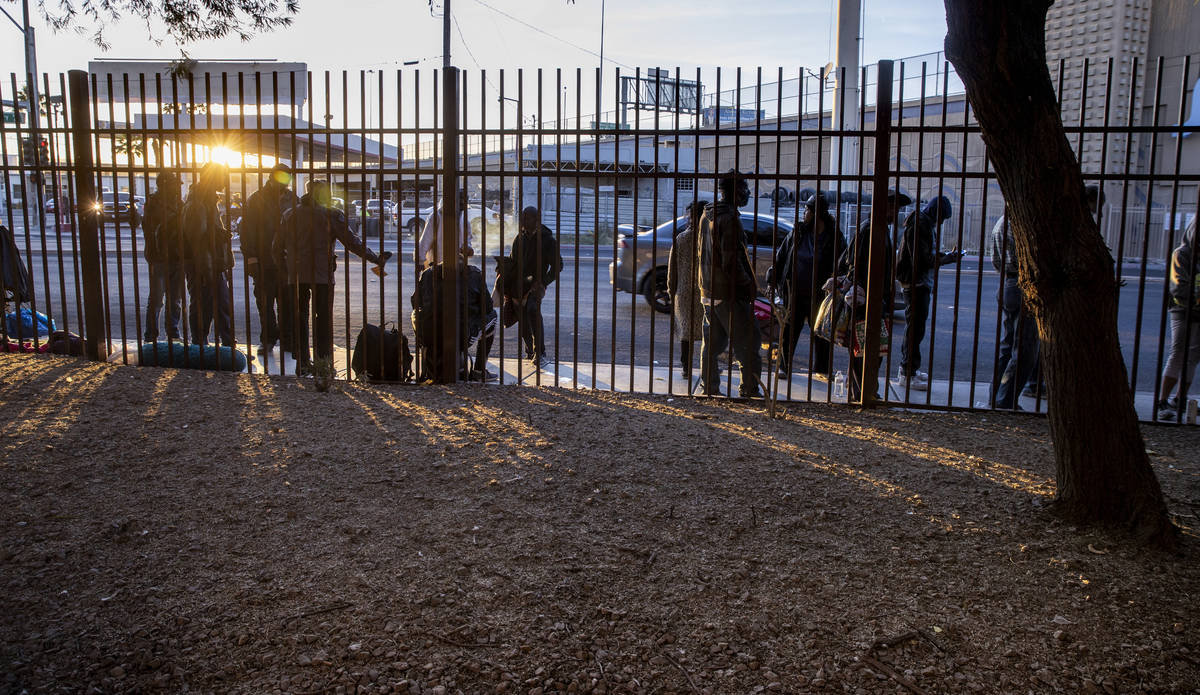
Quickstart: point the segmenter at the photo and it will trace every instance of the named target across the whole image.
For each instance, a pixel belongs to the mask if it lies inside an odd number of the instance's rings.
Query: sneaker
[[[809,376],[813,379],[826,383],[832,383],[832,378],[828,373],[824,372],[815,372]]]
[[[898,390],[903,391],[907,389],[914,391],[928,391],[929,387],[929,383],[927,377],[922,377],[921,373],[919,372],[910,377],[900,376],[895,380],[895,384]]]
[[[256,347],[256,352],[264,354],[272,352],[275,345],[261,344]]]
[[[478,370],[471,370],[468,374],[468,379],[472,381],[488,381],[496,379],[496,374],[490,370],[484,369]]]
[[[778,367],[776,377],[781,380],[786,380],[790,379],[790,367],[781,366]]]
[[[1046,395],[1045,389],[1038,389],[1034,382],[1026,385],[1020,395],[1023,397],[1034,399],[1040,398],[1045,399]]]
[[[1157,418],[1162,421],[1173,422],[1177,421],[1177,404],[1171,400],[1161,400],[1156,404]]]
[[[545,355],[535,356],[530,358],[531,365],[538,370],[543,370],[550,369],[553,365],[553,361]]]

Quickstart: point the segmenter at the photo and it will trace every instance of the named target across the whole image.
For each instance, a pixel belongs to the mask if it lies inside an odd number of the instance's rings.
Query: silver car
[[[611,283],[619,290],[642,295],[653,309],[662,313],[671,313],[671,301],[667,289],[667,265],[675,231],[686,226],[686,216],[682,216],[637,234],[625,234],[618,238],[616,260],[609,265]],[[742,211],[741,222],[747,236],[747,246],[754,266],[758,287],[765,291],[767,271],[773,263],[773,251],[792,230],[792,223],[769,214]]]

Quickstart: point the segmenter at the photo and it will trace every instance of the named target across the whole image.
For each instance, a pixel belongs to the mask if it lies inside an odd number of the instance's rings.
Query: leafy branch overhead
[[[185,44],[235,35],[245,42],[256,35],[289,26],[299,10],[299,0],[38,0],[38,6],[51,27],[57,30],[71,29],[84,34],[91,33],[92,40],[101,48],[109,48],[103,35],[108,25],[135,16],[145,23],[149,34],[157,41],[155,28],[161,25],[176,43]]]

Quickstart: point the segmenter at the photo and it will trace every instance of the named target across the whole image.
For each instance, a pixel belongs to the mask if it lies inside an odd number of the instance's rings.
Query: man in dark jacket
[[[163,171],[156,176],[156,192],[147,199],[143,219],[144,257],[149,266],[148,295],[145,320],[144,341],[150,343],[157,342],[159,330],[158,318],[160,310],[164,310],[167,340],[177,340],[180,336],[180,324],[184,286],[183,271],[180,261],[181,253],[179,228],[182,205],[181,182],[173,172]]]
[[[749,398],[760,396],[761,360],[759,353],[760,336],[753,312],[753,302],[758,292],[738,208],[749,201],[749,189],[743,176],[735,170],[729,170],[718,182],[720,197],[718,203],[706,207],[699,224],[700,251],[699,262],[699,286],[705,321],[701,355],[701,390],[707,395],[719,394],[720,370],[716,360],[730,343],[741,368],[740,396]]]
[[[496,377],[486,367],[498,320],[492,298],[479,268],[468,264],[464,256],[460,256],[458,266],[461,273],[460,282],[465,291],[460,293],[458,347],[460,378],[475,381],[486,381]],[[442,269],[441,264],[425,267],[419,276],[415,290],[410,300],[412,308],[411,320],[421,356],[419,382],[435,380],[440,371],[441,347],[439,325]],[[468,354],[473,345],[475,349],[473,368],[468,371]]]
[[[217,193],[224,188],[227,171],[224,166],[211,161],[201,169],[198,180],[190,188],[181,216],[182,247],[190,301],[189,316],[192,344],[207,345],[209,329],[213,327],[221,345],[236,346],[233,330],[232,305],[232,282],[231,271],[234,266],[231,245],[231,233],[221,220]]]
[[[805,217],[784,239],[777,252],[775,265],[768,272],[768,282],[776,287],[784,302],[787,319],[784,323],[778,377],[787,380],[791,372],[793,353],[806,320],[809,324],[813,376],[828,381],[832,364],[832,342],[811,333],[822,298],[821,288],[829,278],[835,276],[837,262],[845,248],[845,242],[834,218],[829,214],[827,201],[823,194],[817,193],[805,203]]]
[[[307,371],[311,363],[309,344],[309,312],[312,311],[314,351],[318,359],[333,357],[332,301],[336,262],[333,245],[338,240],[351,252],[378,266],[383,265],[392,254],[388,251],[378,255],[364,244],[349,227],[344,213],[332,207],[332,196],[328,181],[312,180],[307,184],[306,192],[297,206],[284,212],[281,227],[272,244],[275,267],[286,269],[287,291],[292,294],[294,303],[292,352],[302,373]]]
[[[545,368],[547,361],[543,319],[541,312],[541,304],[548,286],[556,280],[563,264],[558,243],[550,229],[541,223],[540,210],[530,205],[522,210],[519,223],[519,232],[512,245],[510,254],[515,264],[517,275],[515,291],[520,299],[517,303],[517,311],[520,335],[526,354],[536,369]]]
[[[927,391],[929,387],[928,374],[918,370],[921,362],[920,345],[925,336],[936,269],[943,265],[954,262],[961,256],[956,253],[943,253],[937,251],[936,232],[941,223],[951,217],[952,209],[950,201],[942,195],[928,201],[919,212],[911,212],[903,224],[900,252],[896,264],[896,277],[901,284],[905,303],[905,336],[902,346],[902,356],[897,387],[902,390]]]
[[[244,208],[240,233],[240,243],[248,274],[254,279],[254,294],[260,318],[260,339],[259,352],[270,352],[277,340],[286,351],[292,344],[290,295],[286,291],[285,279],[273,259],[272,244],[278,234],[284,213],[299,204],[299,199],[289,187],[292,178],[290,167],[280,162],[273,168],[266,184],[250,196]]]
[[[858,345],[854,327],[859,322],[865,320],[866,311],[865,300],[868,290],[870,270],[871,221],[869,217],[859,226],[839,265],[851,284],[847,297],[847,303],[851,306],[850,323],[850,350],[848,396],[850,402],[862,401],[863,393],[868,391],[877,397],[880,354],[865,354],[865,346]],[[886,322],[891,313],[893,304],[893,255],[890,230],[882,239],[885,247],[879,257],[883,259],[882,288],[873,288],[880,304],[880,312]],[[882,206],[889,230],[894,223],[899,208],[910,205],[912,201],[907,195],[889,189]],[[879,208],[876,202],[872,214]]]

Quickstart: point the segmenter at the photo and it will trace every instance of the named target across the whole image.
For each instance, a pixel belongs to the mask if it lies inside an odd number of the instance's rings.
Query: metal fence
[[[43,101],[35,123],[16,74],[0,87],[0,152],[3,156],[2,216],[33,276],[27,310],[44,314],[60,329],[85,334],[110,360],[137,363],[146,335],[150,267],[144,258],[144,233],[123,206],[142,209],[160,171],[175,172],[190,187],[205,164],[216,159],[229,166],[220,210],[233,235],[234,266],[227,284],[235,343],[251,356],[249,371],[295,374],[297,362],[278,348],[254,355],[262,330],[254,277],[239,249],[242,207],[279,162],[292,167],[298,192],[316,178],[331,182],[336,205],[371,249],[396,254],[381,274],[339,245],[332,299],[336,369],[350,379],[349,353],[363,324],[395,324],[417,345],[410,314],[423,260],[417,257],[418,237],[451,185],[467,192],[468,205],[459,213],[476,238],[468,265],[478,268],[489,291],[497,281],[494,257],[510,253],[520,209],[536,205],[560,245],[564,268],[542,302],[549,365],[528,363],[518,326],[498,326],[487,363],[500,382],[687,394],[695,388],[701,346],[690,349],[668,312],[667,268],[676,221],[693,201],[714,199],[719,173],[734,168],[746,174],[753,196],[741,212],[762,295],[763,382],[783,400],[843,401],[838,374],[848,373],[848,355],[838,348],[828,381],[810,370],[815,356],[807,336],[799,342],[791,375],[777,380],[780,322],[785,309],[762,281],[781,240],[804,219],[806,199],[822,190],[845,241],[870,220],[872,203],[884,187],[903,191],[915,201],[890,222],[892,248],[906,214],[937,195],[952,201],[953,215],[939,228],[938,247],[966,252],[965,258],[936,272],[922,364],[932,386],[926,391],[900,390],[893,381],[906,328],[898,310],[881,370],[881,399],[920,407],[990,409],[1003,328],[998,298],[1001,277],[991,261],[991,233],[1005,206],[976,122],[948,64],[906,62],[863,70],[857,95],[839,89],[846,75],[820,76],[807,71],[658,73],[656,79],[703,83],[707,116],[678,104],[628,109],[623,125],[597,120],[620,96],[621,72],[453,72],[84,74],[73,96],[66,75],[39,75]],[[1190,59],[1179,64],[1061,63],[1055,71],[1064,121],[1088,180],[1106,193],[1098,218],[1121,280],[1120,329],[1129,376],[1143,417],[1153,419],[1169,336],[1165,309],[1166,261],[1200,200],[1200,140],[1185,119],[1195,77]],[[25,334],[18,320],[14,338],[40,349],[46,337]],[[737,393],[736,370],[726,363],[723,392]],[[1020,401],[1027,411],[1046,408],[1034,378],[1035,398]],[[183,321],[180,340],[197,342],[196,326]],[[184,294],[184,314],[196,300]]]

